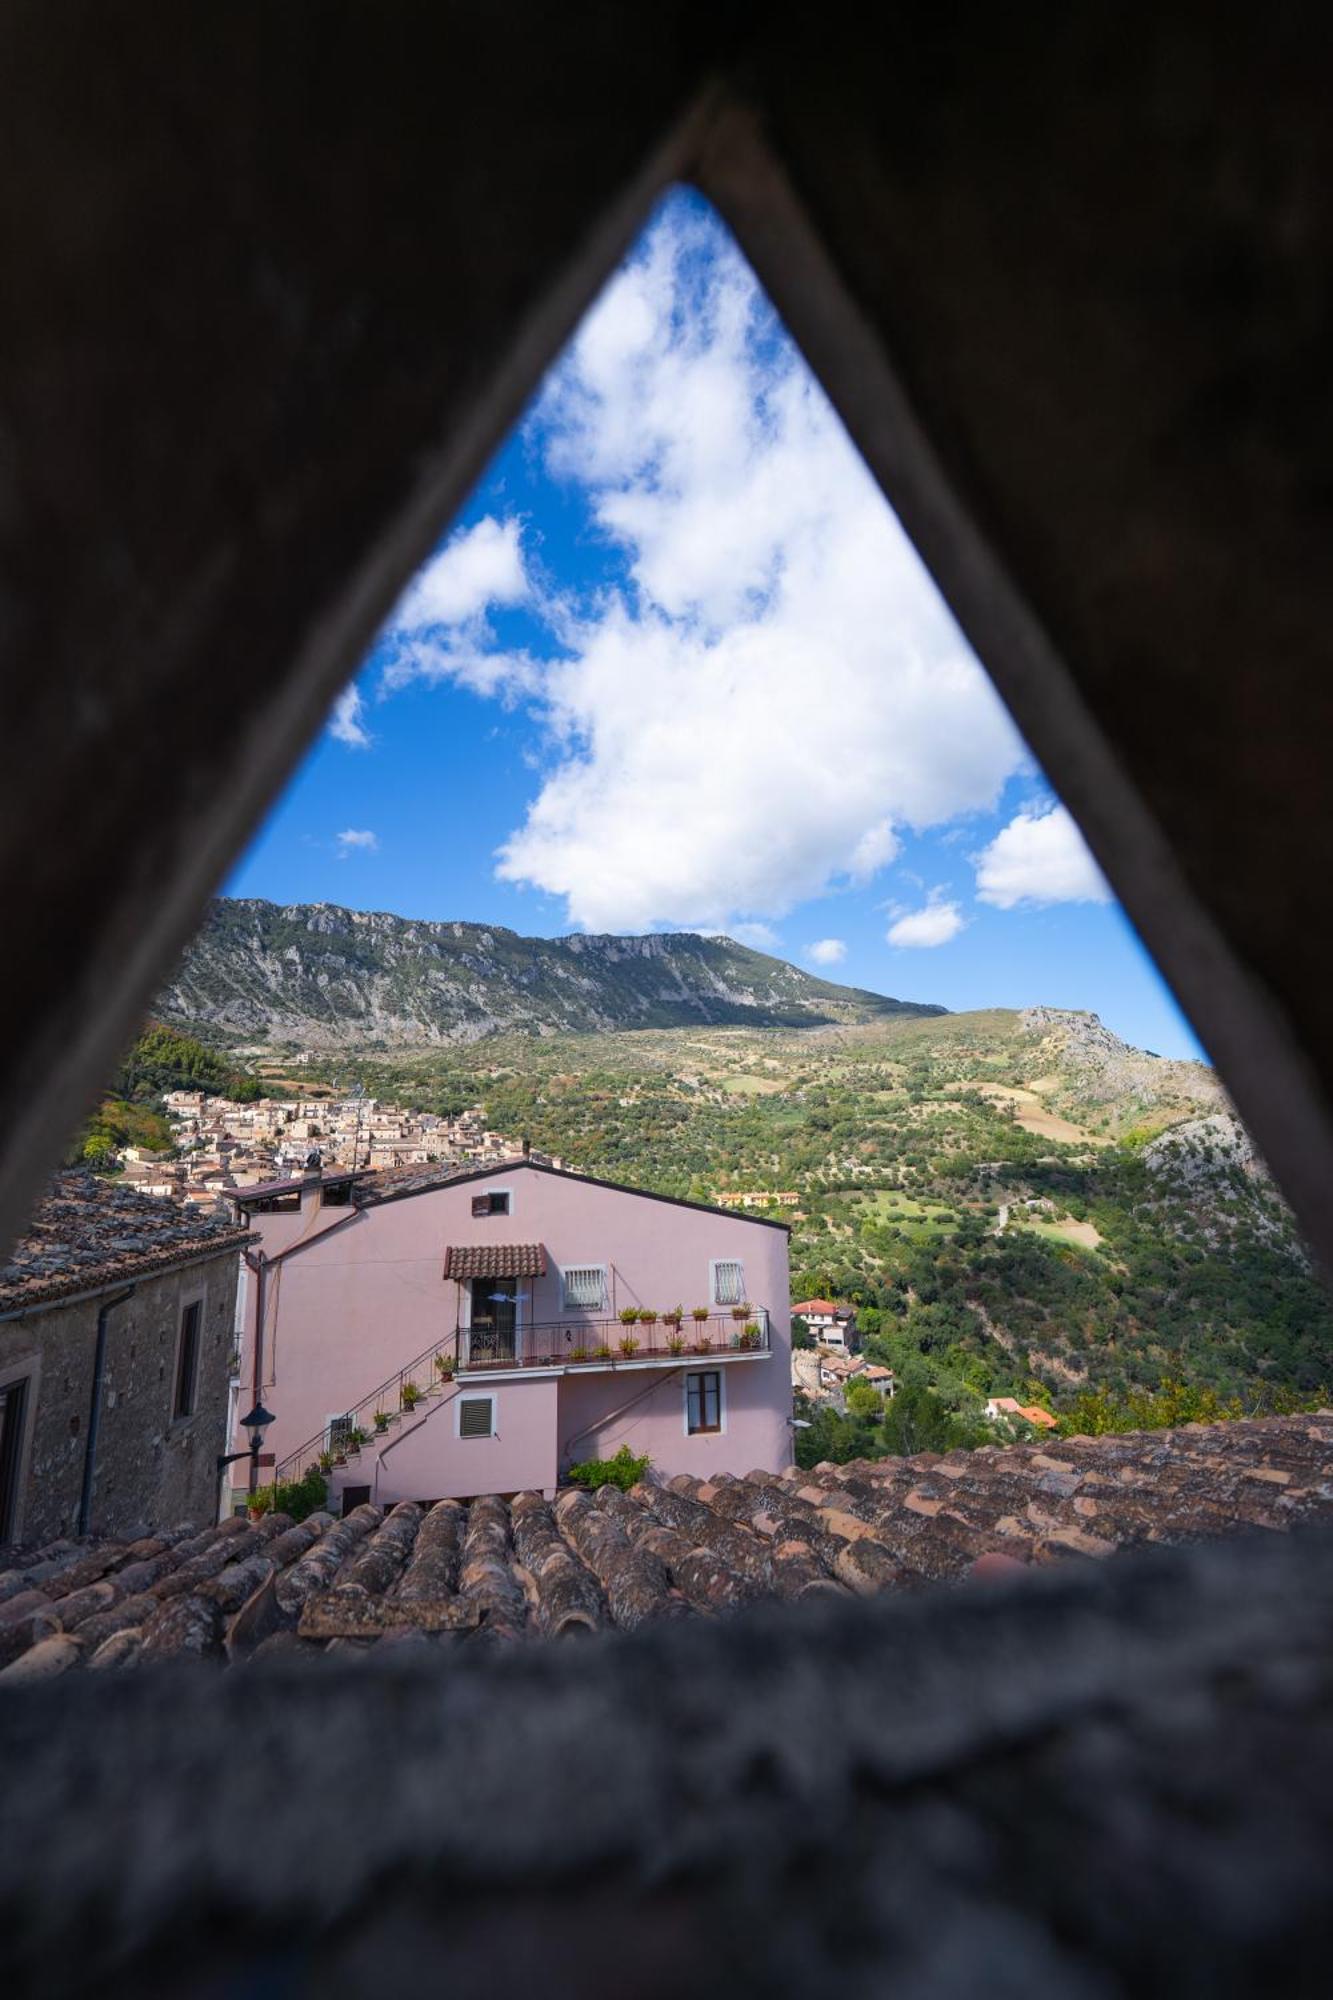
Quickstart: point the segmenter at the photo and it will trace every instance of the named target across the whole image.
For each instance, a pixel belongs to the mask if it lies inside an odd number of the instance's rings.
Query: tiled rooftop
[[[537,1494],[357,1510],[345,1519],[231,1521],[198,1534],[181,1530],[129,1544],[64,1543],[17,1558],[0,1575],[0,1681],[184,1655],[225,1660],[416,1641],[476,1646],[720,1613],[760,1600],[909,1589],[963,1578],[978,1557],[999,1552],[1041,1565],[1147,1542],[1191,1541],[1333,1517],[1333,1412],[1215,1426],[820,1468],[814,1472],[639,1484],[633,1491],[565,1492],[549,1505]]]
[[[185,1209],[165,1197],[146,1195],[127,1185],[77,1170],[56,1175],[28,1226],[0,1268],[0,1311],[10,1312],[122,1280],[127,1281],[208,1250],[240,1245],[248,1236],[230,1217],[205,1216]]]

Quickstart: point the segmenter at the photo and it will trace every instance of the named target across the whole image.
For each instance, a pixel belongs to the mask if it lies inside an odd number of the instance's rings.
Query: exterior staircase
[[[297,1481],[319,1464],[330,1477],[331,1493],[347,1485],[366,1485],[366,1468],[372,1471],[380,1449],[400,1439],[450,1399],[455,1392],[457,1337],[452,1331],[372,1389],[345,1412],[340,1431],[321,1429],[275,1466],[274,1482]]]

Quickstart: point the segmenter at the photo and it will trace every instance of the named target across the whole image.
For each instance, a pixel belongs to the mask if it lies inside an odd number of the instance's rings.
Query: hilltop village
[[[480,1104],[453,1118],[412,1111],[363,1095],[303,1097],[242,1102],[200,1090],[178,1089],[164,1092],[162,1102],[174,1139],[174,1157],[129,1144],[116,1155],[125,1182],[140,1192],[174,1199],[191,1209],[214,1211],[232,1190],[302,1172],[314,1152],[326,1169],[390,1169],[438,1165],[476,1166],[510,1157],[522,1150],[517,1141],[487,1127]]]

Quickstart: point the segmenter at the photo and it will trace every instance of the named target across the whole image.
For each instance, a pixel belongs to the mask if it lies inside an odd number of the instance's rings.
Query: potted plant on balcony
[[[367,1433],[359,1427],[354,1426],[349,1433],[346,1442],[346,1448],[349,1456],[358,1454],[361,1448],[367,1441]]]
[[[633,1335],[627,1333],[619,1342],[619,1349],[622,1356],[627,1359],[632,1358],[638,1351],[639,1343]]]
[[[633,1307],[627,1307],[620,1311],[619,1318],[622,1325],[628,1327],[635,1325],[640,1317],[638,1309]]]
[[[660,1315],[663,1323],[678,1332],[684,1317],[684,1310],[679,1304]]]
[[[602,1360],[610,1360],[613,1355],[613,1350],[609,1343],[603,1341],[595,1348],[595,1358]]]
[[[443,1382],[451,1380],[455,1370],[455,1360],[452,1354],[438,1353],[435,1358],[435,1366]]]
[[[390,1420],[390,1413],[378,1408],[374,1413],[373,1419],[376,1435],[382,1435],[387,1432]]]
[[[761,1330],[757,1321],[750,1320],[744,1326],[738,1338],[738,1345],[743,1350],[753,1350],[759,1348],[761,1336]]]
[[[589,1349],[583,1345],[578,1345],[571,1348],[568,1358],[570,1362],[577,1363],[586,1362],[589,1358]]]
[[[320,1472],[326,1475],[333,1469],[335,1462],[335,1454],[330,1450],[324,1450],[318,1454],[317,1462]]]
[[[677,1324],[675,1329],[668,1334],[666,1345],[669,1353],[674,1356],[678,1356],[684,1352],[686,1344]]]
[[[408,1381],[403,1383],[400,1393],[401,1404],[405,1411],[411,1411],[423,1398],[423,1392],[418,1384],[414,1381]]]
[[[731,1308],[731,1316],[733,1320],[743,1322],[749,1319],[754,1309],[748,1301],[734,1304]]]
[[[654,1336],[651,1330],[656,1326],[659,1316],[656,1310],[651,1308],[642,1308],[639,1312],[639,1322],[649,1329],[649,1344],[653,1344]]]

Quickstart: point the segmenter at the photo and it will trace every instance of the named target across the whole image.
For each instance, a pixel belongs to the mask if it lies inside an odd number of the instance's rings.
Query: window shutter
[[[490,1438],[493,1434],[493,1398],[465,1398],[460,1402],[459,1425],[460,1438]]]
[[[602,1265],[585,1267],[567,1267],[564,1271],[564,1305],[566,1309],[581,1308],[601,1308],[604,1303],[604,1274]]]
[[[745,1296],[743,1263],[737,1261],[717,1260],[714,1266],[714,1303],[725,1305],[744,1303]]]

